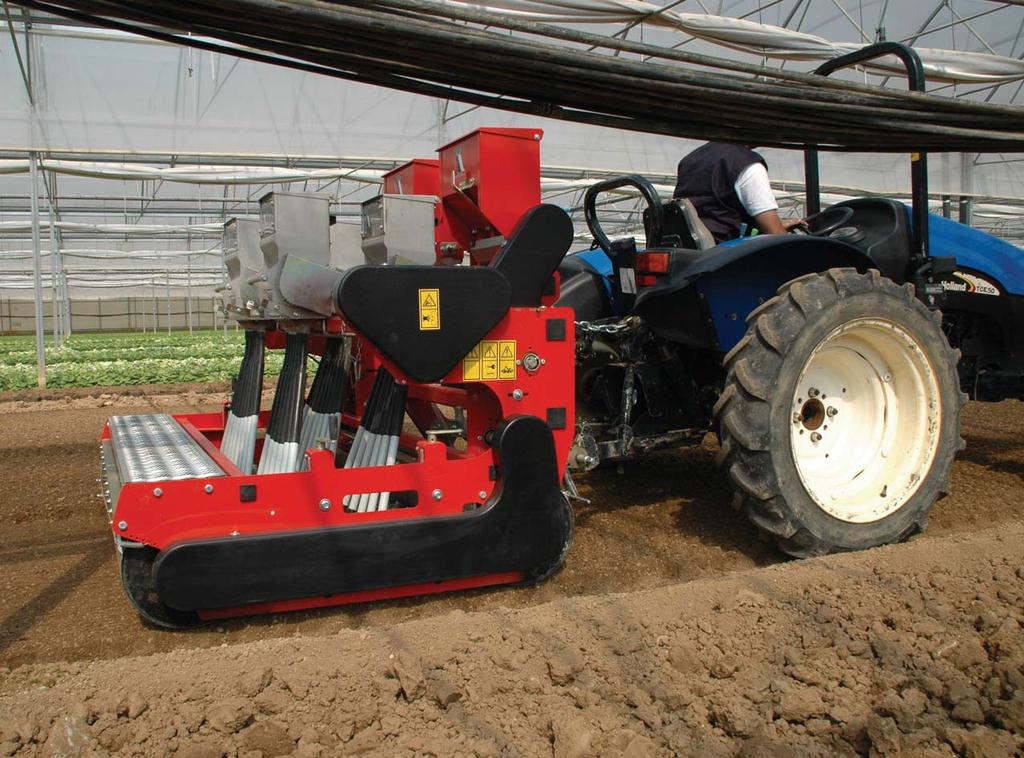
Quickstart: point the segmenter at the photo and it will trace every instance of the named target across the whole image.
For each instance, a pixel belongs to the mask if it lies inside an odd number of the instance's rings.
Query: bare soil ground
[[[970,404],[963,427],[969,445],[954,468],[953,495],[936,505],[927,538],[868,554],[788,563],[728,507],[730,497],[707,449],[666,452],[628,467],[625,474],[594,472],[579,484],[592,505],[576,505],[577,535],[565,569],[542,585],[233,621],[186,634],[161,632],[141,624],[122,595],[112,543],[97,492],[98,432],[109,414],[157,409],[176,413],[217,408],[227,386],[169,385],[140,395],[108,389],[60,392],[39,402],[32,394],[0,397],[0,521],[0,751],[66,748],[62,740],[83,740],[101,752],[152,754],[171,747],[196,755],[302,752],[551,753],[563,755],[676,752],[696,754],[794,755],[906,750],[913,754],[1014,755],[1024,730],[1023,572],[1024,542],[1024,403]],[[973,662],[946,657],[964,648]],[[409,650],[412,663],[387,658]],[[412,692],[398,692],[404,675]]]
[[[47,663],[20,667],[0,681],[0,754],[237,755],[583,755],[816,756],[867,754],[879,756],[1012,756],[1024,748],[1024,567],[1024,526],[1017,524],[971,534],[922,539],[909,545],[801,562],[631,593],[561,599],[529,608],[446,613],[419,620],[316,637],[278,638],[223,647],[81,663]]]

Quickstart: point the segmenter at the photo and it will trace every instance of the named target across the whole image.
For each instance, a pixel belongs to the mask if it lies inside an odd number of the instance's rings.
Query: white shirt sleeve
[[[773,193],[765,166],[758,162],[752,164],[742,171],[734,185],[736,192],[742,204],[751,217],[765,212],[778,209],[778,205]]]

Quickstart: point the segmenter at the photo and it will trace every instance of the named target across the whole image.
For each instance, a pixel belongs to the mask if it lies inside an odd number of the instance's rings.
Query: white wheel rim
[[[841,325],[824,338],[813,351],[796,385],[791,410],[790,432],[792,452],[803,487],[818,506],[836,518],[849,523],[871,523],[898,511],[915,493],[932,465],[938,447],[942,413],[937,379],[933,367],[916,339],[894,322],[878,318],[860,318]]]

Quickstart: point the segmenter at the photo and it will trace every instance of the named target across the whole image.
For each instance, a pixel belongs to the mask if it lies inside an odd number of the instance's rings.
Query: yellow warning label
[[[439,305],[440,301],[438,289],[421,289],[418,291],[419,303],[419,326],[420,330],[438,330],[441,328],[439,311]]]
[[[513,380],[517,377],[516,357],[516,340],[485,340],[474,347],[463,359],[463,381]]]
[[[468,354],[463,358],[463,381],[481,381],[481,345],[478,344],[472,348]]]
[[[516,367],[515,358],[516,346],[515,341],[506,341],[504,340],[499,342],[499,379],[516,379]]]
[[[499,342],[495,341],[485,341],[481,343],[482,352],[481,363],[481,378],[484,380],[495,380],[499,378],[498,369],[498,350]]]

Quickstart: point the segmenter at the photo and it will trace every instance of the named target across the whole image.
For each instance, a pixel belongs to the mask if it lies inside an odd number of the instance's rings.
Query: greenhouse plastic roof
[[[28,243],[28,151],[38,151],[42,161],[41,181],[44,247],[49,247],[48,193],[55,197],[55,235],[61,248],[129,258],[140,251],[203,252],[217,242],[207,231],[231,214],[254,215],[258,197],[273,187],[330,191],[342,223],[354,222],[360,201],[378,192],[374,177],[407,159],[431,156],[438,145],[482,125],[542,127],[545,197],[573,209],[587,181],[613,173],[638,172],[669,186],[677,159],[697,145],[694,141],[525,116],[408,94],[186,48],[30,12],[10,4],[13,34],[0,29],[0,80],[7,84],[0,110],[0,291],[25,293]],[[882,26],[888,39],[907,41],[922,49],[951,51],[957,66],[998,59],[1001,76],[1010,75],[1024,56],[1024,6],[992,0],[893,2],[878,0],[697,1],[649,3],[575,0],[561,3],[515,3],[520,11],[556,13],[572,28],[799,71],[814,70],[814,45],[855,47],[874,40]],[[932,154],[930,184],[933,194],[976,196],[975,223],[1018,243],[1024,235],[1024,156]],[[905,194],[910,189],[907,163],[891,155],[822,155],[822,180],[836,194]],[[928,89],[942,96],[1020,105],[1022,81],[935,82]],[[782,203],[798,196],[802,181],[801,156],[793,151],[765,150]],[[843,78],[906,89],[906,80],[877,73],[845,72]],[[186,256],[212,277],[220,276],[215,256]],[[176,272],[184,267],[184,258],[171,254],[156,264]],[[66,269],[86,271],[96,261],[69,257]],[[30,78],[27,87],[14,48],[15,39]],[[742,21],[778,27],[783,34],[745,26]],[[637,220],[629,208],[622,215],[623,228]]]

